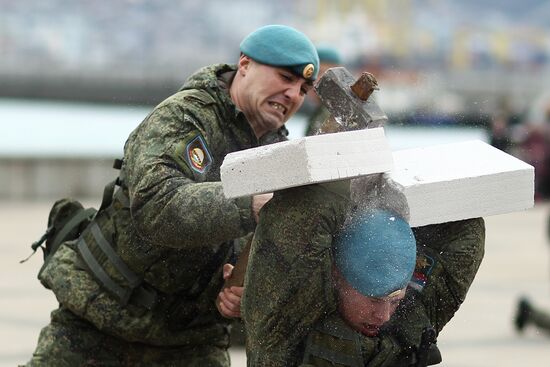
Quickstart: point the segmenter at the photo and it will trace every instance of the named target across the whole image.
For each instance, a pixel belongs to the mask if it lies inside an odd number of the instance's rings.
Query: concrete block
[[[534,168],[526,163],[481,141],[464,142],[396,151],[393,153],[394,167],[389,176],[404,193],[409,206],[411,227],[506,213],[528,209],[534,205]]]
[[[226,156],[221,167],[221,178],[225,195],[229,198],[258,194],[303,185],[351,178],[374,173],[389,172],[392,167],[392,155],[382,127],[362,130],[312,136],[231,153]]]

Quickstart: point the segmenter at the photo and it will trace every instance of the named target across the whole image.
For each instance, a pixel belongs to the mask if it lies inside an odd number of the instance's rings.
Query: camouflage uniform
[[[297,366],[305,355],[306,364],[320,366],[391,366],[408,345],[419,345],[422,329],[432,324],[439,332],[452,317],[462,302],[482,260],[484,249],[484,224],[481,218],[415,228],[418,253],[417,267],[406,298],[388,324],[384,333],[375,338],[364,337],[348,327],[338,315],[336,294],[333,289],[331,273],[332,259],[331,247],[332,237],[342,226],[347,214],[354,209],[345,192],[334,190],[326,184],[290,189],[277,193],[262,211],[260,224],[257,228],[249,261],[241,310],[247,331],[247,352],[250,366]]]
[[[247,333],[247,358],[250,366],[290,366],[301,359],[297,347],[318,320],[336,310],[336,295],[333,290],[331,273],[332,259],[331,249],[332,237],[342,226],[351,204],[346,193],[341,193],[326,185],[310,185],[275,192],[273,197],[262,209],[252,245],[245,280],[245,291],[241,304],[241,312]]]
[[[236,108],[229,96],[228,87],[237,67],[228,65],[214,65],[200,70],[189,78],[181,90],[158,105],[131,134],[126,143],[120,177],[120,186],[112,204],[101,212],[78,240],[63,243],[40,273],[40,281],[54,292],[61,307],[52,313],[52,322],[42,331],[35,354],[29,365],[134,365],[136,359],[145,365],[190,365],[197,355],[201,356],[197,366],[228,366],[228,322],[219,315],[214,302],[223,282],[220,266],[233,256],[233,240],[253,231],[255,224],[251,211],[251,198],[228,199],[224,197],[220,180],[220,167],[225,154],[260,145],[243,113]],[[270,140],[285,139],[283,127],[279,132],[268,134]],[[105,242],[113,251],[104,250]]]

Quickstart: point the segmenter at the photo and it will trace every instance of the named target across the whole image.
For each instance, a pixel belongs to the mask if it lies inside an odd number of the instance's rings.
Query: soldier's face
[[[258,138],[267,132],[279,129],[301,106],[307,93],[312,87],[312,83],[303,78],[297,76],[287,69],[274,67],[258,63],[246,56],[242,56],[239,63],[239,72],[242,76],[237,106],[242,110],[252,127]]]
[[[377,298],[367,297],[358,292],[352,287],[341,277],[337,282],[337,289],[339,297],[339,311],[342,317],[350,327],[366,336],[372,337],[377,335],[380,329],[390,318],[405,295],[405,290],[402,290],[396,294],[382,298]]]

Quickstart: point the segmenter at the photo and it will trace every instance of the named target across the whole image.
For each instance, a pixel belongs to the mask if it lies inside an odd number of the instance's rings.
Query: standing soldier
[[[521,333],[529,325],[531,325],[549,334],[550,334],[550,313],[534,306],[532,304],[526,297],[523,297],[518,300],[517,308],[514,320],[514,324],[517,331]],[[550,214],[547,219],[546,228],[546,233],[547,239],[550,244]]]
[[[258,29],[246,37],[240,45],[241,54],[237,65],[218,64],[203,68],[189,78],[179,92],[160,103],[130,135],[126,143],[115,195],[107,195],[96,216],[77,239],[63,242],[48,258],[39,275],[41,282],[55,293],[60,307],[51,313],[51,323],[42,330],[36,349],[28,366],[79,366],[83,365],[122,366],[228,366],[228,323],[216,310],[214,301],[222,285],[222,267],[233,255],[233,240],[253,231],[258,211],[271,196],[265,195],[235,199],[224,198],[220,178],[220,166],[227,153],[286,139],[284,124],[300,107],[319,71],[319,62],[315,47],[304,34],[288,26],[270,25]]]

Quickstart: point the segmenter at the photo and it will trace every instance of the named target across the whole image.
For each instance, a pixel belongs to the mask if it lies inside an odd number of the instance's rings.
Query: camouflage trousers
[[[163,347],[138,343],[131,343],[103,333],[90,324],[63,308],[52,311],[51,323],[42,330],[33,356],[26,366],[53,366],[57,367],[68,366],[175,366],[202,367],[225,367],[230,365],[229,353],[226,348],[210,345],[175,347]]]

